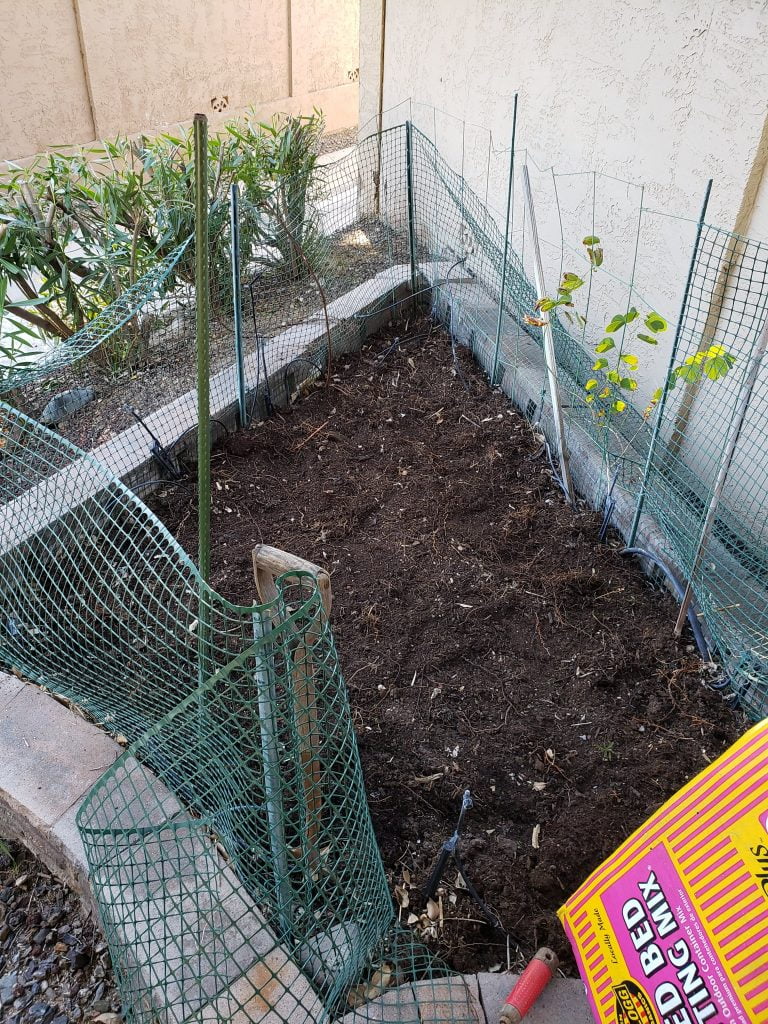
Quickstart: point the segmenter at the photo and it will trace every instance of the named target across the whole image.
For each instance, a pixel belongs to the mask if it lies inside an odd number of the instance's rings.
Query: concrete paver
[[[477,980],[475,975],[468,975],[417,981],[412,985],[419,1007],[421,1024],[439,1024],[446,1021],[451,1021],[462,1024],[484,1024],[485,1019],[479,1000]]]
[[[17,677],[0,672],[0,711],[8,705],[13,699],[23,688],[25,683]]]
[[[550,983],[525,1019],[526,1024],[595,1024],[582,982],[577,979],[556,978]],[[499,1015],[508,995],[518,978],[516,974],[480,973],[478,979],[483,1010],[488,1024],[498,1024]]]
[[[79,800],[120,753],[120,747],[101,730],[83,719],[32,684],[25,684],[0,712],[0,791],[5,791],[18,805],[50,828]]]

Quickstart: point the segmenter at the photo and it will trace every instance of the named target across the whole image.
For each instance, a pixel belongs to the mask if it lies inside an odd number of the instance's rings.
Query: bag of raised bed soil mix
[[[597,1021],[609,1024],[768,1024],[768,719],[756,726],[667,802],[585,881],[559,912],[577,959]]]

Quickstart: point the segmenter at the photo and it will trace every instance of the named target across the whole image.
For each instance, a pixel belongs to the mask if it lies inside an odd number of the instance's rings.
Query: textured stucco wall
[[[0,34],[0,158],[18,158],[57,145],[86,142],[94,137],[85,78],[80,56],[76,19],[71,0],[0,0],[2,27]]]
[[[491,129],[499,145],[508,143],[512,94],[520,91],[518,143],[529,148],[539,163],[567,170],[597,169],[652,186],[655,200],[685,205],[682,213],[693,209],[707,177],[716,179],[711,215],[721,223],[733,222],[765,118],[768,93],[768,10],[755,0],[717,0],[703,5],[696,0],[598,0],[577,10],[564,0],[480,0],[387,0],[384,108],[410,97]],[[361,125],[375,113],[378,73],[377,44],[382,0],[361,0],[361,52],[367,51],[361,86]]]
[[[265,118],[275,111],[310,112],[314,105],[324,110],[331,131],[357,122],[358,0],[161,0],[134,0],[120,5],[109,0],[0,0],[3,17],[0,76],[4,101],[0,113],[0,159],[23,159],[54,144],[82,143],[96,138],[153,130],[189,120],[196,111],[208,112],[213,125],[252,106]]]
[[[768,147],[765,129],[768,97],[768,7],[756,0],[596,0],[577,9],[562,0],[386,0],[384,126],[410,118],[439,148],[501,219],[504,206],[513,94],[519,92],[517,141],[518,166],[529,161],[549,290],[557,284],[564,242],[566,269],[586,270],[579,239],[594,231],[604,240],[607,269],[622,281],[602,277],[592,296],[591,320],[597,332],[603,315],[625,309],[628,302],[659,309],[671,320],[676,318],[706,181],[714,179],[707,221],[733,230],[768,238],[768,176],[762,173]],[[372,121],[378,110],[382,0],[361,0],[360,126]],[[659,383],[669,356],[670,331],[658,348],[643,350],[642,399]],[[518,179],[514,209],[514,242],[519,251],[522,241],[523,203]]]

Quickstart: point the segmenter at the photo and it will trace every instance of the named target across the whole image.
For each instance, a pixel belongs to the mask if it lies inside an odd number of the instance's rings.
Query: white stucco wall
[[[518,91],[517,162],[529,161],[549,290],[557,286],[563,242],[566,269],[582,270],[580,238],[594,231],[604,241],[606,270],[592,296],[591,332],[597,333],[604,315],[625,309],[627,302],[658,309],[671,320],[676,318],[706,181],[714,179],[707,221],[742,233],[768,237],[768,175],[762,175],[767,149],[764,133],[768,95],[768,8],[756,0],[599,0],[576,8],[562,0],[386,0],[383,108],[385,126],[409,117],[428,135],[481,196],[485,193],[500,219],[504,204],[513,94]],[[382,0],[361,0],[360,126],[370,123],[378,113]],[[668,359],[670,331],[658,348],[639,347],[646,364],[641,400],[659,383]],[[517,181],[514,244],[522,244],[522,191]],[[635,279],[631,294],[624,282]]]

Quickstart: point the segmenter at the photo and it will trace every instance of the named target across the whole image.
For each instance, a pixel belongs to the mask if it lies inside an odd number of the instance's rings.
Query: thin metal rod
[[[245,427],[247,422],[246,395],[246,386],[242,337],[242,304],[240,262],[239,203],[239,186],[237,182],[232,182],[230,190],[230,220],[233,303],[235,360],[237,380],[238,414],[241,427]]]
[[[414,192],[413,185],[413,135],[412,124],[409,119],[406,123],[406,166],[409,245],[411,280],[411,290],[414,295],[417,290],[416,253]]]
[[[557,368],[551,323],[549,315],[544,315],[545,324],[542,329],[549,391],[553,412],[560,469],[563,485],[569,504],[574,505],[574,494],[569,463],[569,454],[566,447],[564,422],[559,391]],[[527,164],[523,164],[523,180],[526,204],[528,210],[534,258],[534,273],[538,300],[543,299],[546,295],[539,239]]]
[[[504,310],[504,299],[506,287],[509,244],[513,218],[513,197],[515,154],[516,124],[517,118],[518,94],[514,93],[512,129],[506,208],[504,244],[496,336],[495,349],[491,377],[491,383],[495,386],[500,353]]]
[[[627,543],[627,547],[633,547],[635,543],[646,495],[649,476],[659,439],[661,426],[670,387],[672,371],[677,357],[699,246],[713,181],[710,179],[707,184],[697,227],[696,235],[671,352],[666,376],[662,387],[662,391],[647,455],[639,494]]]
[[[734,419],[731,425],[730,433],[722,455],[719,469],[693,561],[689,574],[689,578],[675,625],[675,635],[679,636],[685,622],[693,595],[693,581],[701,561],[704,550],[712,530],[719,505],[757,379],[768,344],[768,319],[765,320],[760,337],[753,350]]]
[[[384,99],[385,65],[387,5],[387,0],[381,0],[380,37],[378,97],[377,124],[377,169],[375,179],[374,202],[374,216],[379,218],[381,207],[380,199],[381,193],[382,142]]]
[[[210,499],[211,492],[210,469],[210,408],[209,241],[208,218],[209,213],[207,119],[204,114],[195,114],[193,125],[195,178],[195,290],[196,314],[198,413],[198,497],[199,569],[203,584],[210,582]],[[200,594],[198,647],[200,676],[203,681],[210,674],[211,610],[206,587]]]

